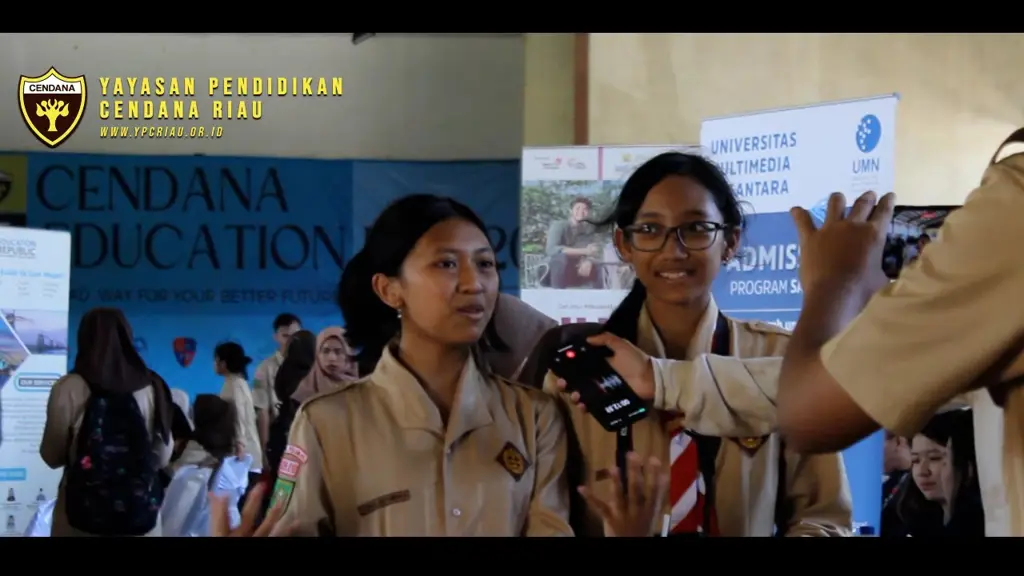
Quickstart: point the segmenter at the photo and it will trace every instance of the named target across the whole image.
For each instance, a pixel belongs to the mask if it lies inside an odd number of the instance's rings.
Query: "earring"
[[[395,309],[397,317],[400,320],[402,317],[402,312],[400,308],[397,308]]]

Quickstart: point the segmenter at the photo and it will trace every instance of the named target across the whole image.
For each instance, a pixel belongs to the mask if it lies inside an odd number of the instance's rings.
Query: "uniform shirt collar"
[[[399,426],[406,428],[427,429],[446,437],[446,444],[453,443],[467,433],[493,423],[489,405],[492,384],[480,371],[472,357],[464,366],[450,415],[446,432],[438,408],[429,397],[416,376],[398,359],[389,346],[384,351],[370,379],[373,384],[383,389],[388,403]]]
[[[701,354],[710,352],[716,327],[719,310],[712,296],[698,324],[697,330],[688,345],[686,356],[683,360],[690,360]],[[644,305],[638,319],[637,346],[646,353],[658,358],[667,358],[666,348],[645,306]]]

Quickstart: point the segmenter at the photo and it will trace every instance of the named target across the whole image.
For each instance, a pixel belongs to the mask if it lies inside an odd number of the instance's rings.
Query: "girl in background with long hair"
[[[229,500],[229,526],[237,527],[241,521],[239,504],[249,485],[247,475],[252,459],[247,455],[241,458],[236,457],[236,417],[233,405],[213,394],[197,395],[194,408],[195,430],[181,457],[172,464],[173,476],[161,511],[164,536],[209,536],[211,529],[208,493],[216,494]]]
[[[958,536],[981,537],[985,536],[985,521],[978,480],[972,417],[971,410],[960,409],[938,414],[931,419],[922,431],[911,439],[911,472],[913,481],[904,489],[897,506],[898,513],[905,526],[908,535],[916,537],[941,536]]]
[[[269,432],[266,453],[267,458],[266,467],[276,477],[276,471],[287,443],[287,436],[299,404],[292,398],[301,383],[309,373],[316,360],[316,336],[308,330],[301,330],[291,336],[285,348],[283,360],[272,385],[279,404],[275,409],[277,416],[271,424]]]
[[[40,449],[41,458],[53,469],[64,468],[65,474],[62,478],[53,515],[51,536],[91,536],[70,525],[67,516],[67,494],[65,490],[69,465],[76,459],[77,439],[82,415],[92,394],[90,386],[95,387],[107,394],[133,394],[150,435],[145,441],[151,443],[156,469],[164,468],[170,460],[173,447],[171,393],[161,379],[154,378],[133,345],[132,331],[123,313],[116,308],[93,308],[82,317],[77,334],[77,352],[72,370],[53,385],[48,399],[46,423]],[[148,536],[160,536],[160,524],[158,519]]]

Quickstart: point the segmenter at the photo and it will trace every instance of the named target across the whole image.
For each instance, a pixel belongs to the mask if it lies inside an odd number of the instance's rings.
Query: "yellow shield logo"
[[[67,77],[52,67],[44,75],[37,77],[20,76],[19,99],[22,116],[28,127],[39,140],[50,148],[55,148],[65,141],[79,125],[85,111],[87,91],[85,76]]]

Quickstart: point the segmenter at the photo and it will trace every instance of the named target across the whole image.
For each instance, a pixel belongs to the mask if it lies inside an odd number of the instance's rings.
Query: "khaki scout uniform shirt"
[[[279,401],[276,396],[274,385],[276,375],[285,359],[280,350],[276,352],[262,361],[257,368],[254,377],[252,393],[254,407],[258,410],[268,411],[270,422],[274,420],[278,413],[278,407]]]
[[[715,507],[721,536],[773,536],[776,528],[776,511],[780,506],[787,510],[785,524],[777,528],[787,536],[849,536],[852,531],[852,501],[841,455],[803,456],[785,449],[779,436],[766,429],[751,437],[735,437],[736,432],[749,430],[742,426],[735,428],[736,415],[750,412],[759,416],[755,421],[774,424],[773,406],[774,392],[769,396],[747,373],[745,378],[728,378],[741,372],[736,369],[714,371],[714,367],[726,366],[728,360],[742,368],[743,362],[772,359],[777,364],[789,339],[789,333],[769,323],[729,320],[732,357],[709,356],[717,321],[718,307],[711,301],[687,350],[688,362],[658,363],[663,369],[656,408],[685,412],[684,426],[703,434],[723,437],[715,471]],[[616,437],[588,415],[572,409],[573,421],[585,459],[587,477],[602,497],[609,498],[612,485],[606,472],[615,466]],[[634,450],[645,458],[652,456],[668,463],[671,422],[667,423],[657,413],[632,425]],[[653,356],[665,356],[664,347],[645,308],[639,317],[638,346]],[[691,377],[685,381],[668,375],[673,369]],[[549,374],[544,389],[554,390],[555,378]],[[652,526],[652,534],[660,531],[662,519],[659,515]],[[679,402],[675,405],[665,404],[666,397]],[[758,376],[778,372],[760,370]],[[665,513],[669,513],[671,504],[666,502]],[[750,409],[742,409],[744,403],[751,404]],[[752,447],[744,449],[742,441]]]
[[[929,245],[915,263],[904,268],[899,278],[873,297],[867,307],[846,329],[823,347],[820,357],[826,369],[868,415],[886,429],[908,437],[916,434],[939,408],[967,391],[966,400],[973,406],[978,473],[985,512],[987,537],[1011,535],[1002,472],[1002,413],[991,401],[986,390],[970,390],[1024,375],[1024,358],[1019,349],[1024,332],[1024,204],[1024,154],[1015,154],[988,168],[980,186],[970,194],[962,208],[949,214],[936,240]],[[1000,374],[991,374],[994,365],[1003,368]]]
[[[381,536],[571,536],[568,520],[568,488],[564,470],[567,449],[564,426],[556,403],[543,392],[481,375],[474,361],[467,361],[447,426],[414,375],[387,350],[372,374],[344,389],[327,392],[306,402],[296,416],[274,491],[274,500],[288,499],[282,522],[298,522],[300,535]]]

